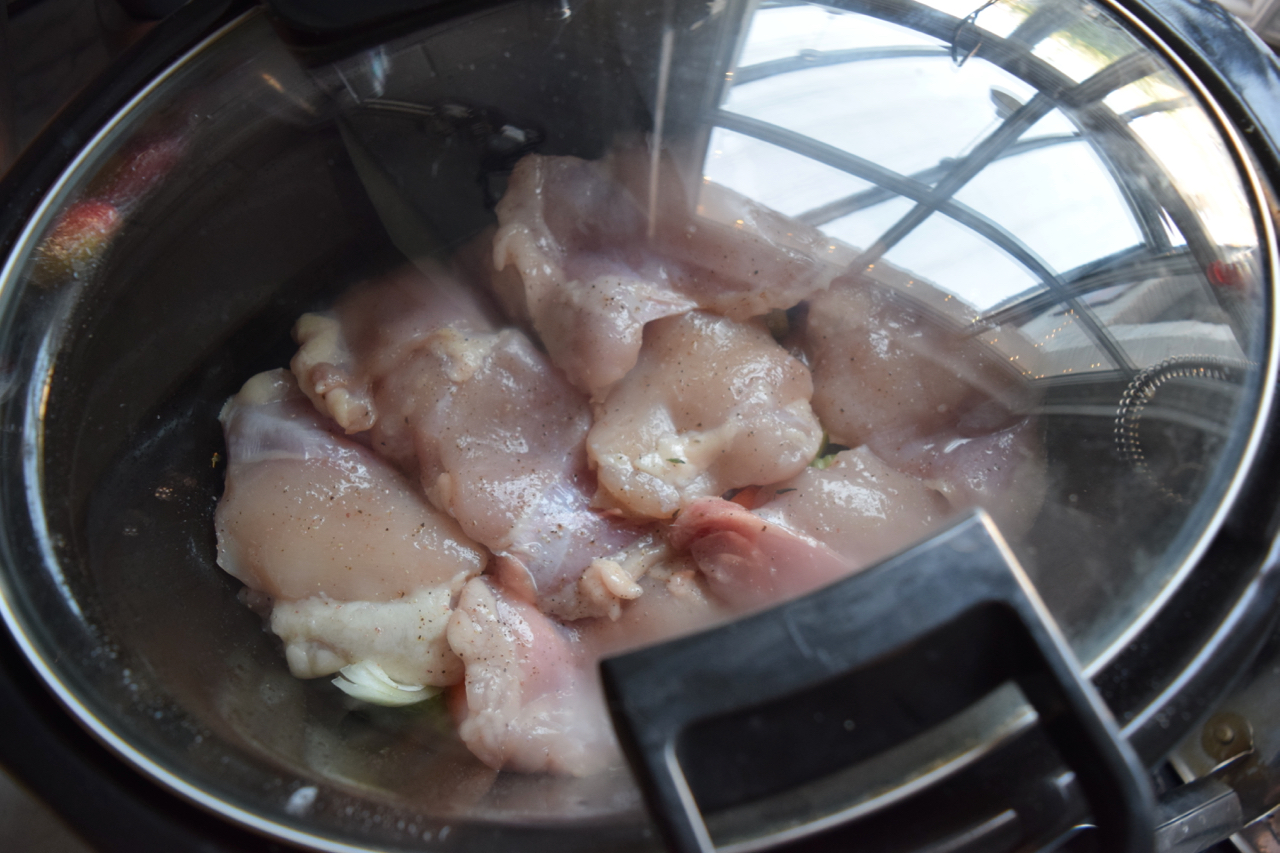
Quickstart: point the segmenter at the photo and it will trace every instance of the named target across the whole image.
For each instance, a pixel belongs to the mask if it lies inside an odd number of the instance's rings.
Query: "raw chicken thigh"
[[[294,330],[301,347],[292,365],[296,374],[313,380],[311,398],[350,432],[366,431],[371,446],[421,483],[421,492],[439,509],[458,519],[467,535],[488,548],[498,558],[500,572],[532,599],[553,596],[576,613],[576,597],[564,594],[593,560],[623,549],[640,534],[637,526],[591,508],[596,478],[588,468],[584,443],[591,420],[587,402],[518,329],[494,331],[480,303],[442,270],[429,277],[408,268],[362,286],[343,298],[332,315],[305,315]],[[351,398],[361,400],[361,419],[343,423]]]
[[[380,387],[375,397],[394,425],[412,432],[422,488],[434,504],[459,520],[467,534],[493,551],[508,582],[539,600],[575,582],[592,561],[625,547],[641,533],[638,526],[591,508],[596,479],[587,466],[585,443],[591,417],[585,398],[562,377],[518,330],[466,335],[447,327],[436,334]]]
[[[493,242],[494,288],[514,318],[530,323],[553,359],[575,385],[598,399],[633,367],[639,355],[645,324],[663,317],[679,315],[699,306],[738,321],[788,307],[827,285],[850,256],[815,229],[786,218],[724,188],[706,183],[699,186],[698,208],[704,215],[695,223],[687,213],[692,208],[669,163],[664,163],[658,187],[652,197],[654,221],[651,229],[647,153],[631,149],[593,163],[576,158],[530,155],[518,163],[498,209],[499,228]]]
[[[219,565],[273,603],[272,628],[285,642],[290,669],[301,678],[325,675],[364,661],[378,664],[389,676],[411,685],[447,685],[461,678],[461,665],[444,640],[453,590],[484,569],[488,554],[466,537],[453,519],[434,509],[400,474],[365,447],[328,431],[328,426],[286,371],[278,370],[254,376],[224,408],[222,418],[227,438],[229,461],[226,488],[215,514]]]
[[[854,250],[708,181],[687,191],[664,160],[651,187],[648,155],[637,147],[597,161],[530,155],[517,165],[497,210],[497,225],[461,253],[462,274],[408,268],[353,288],[329,310],[301,316],[291,374],[276,370],[253,378],[222,412],[229,457],[227,485],[216,515],[220,565],[250,587],[299,678],[342,673],[336,684],[358,699],[407,704],[446,688],[460,738],[481,762],[503,771],[589,775],[622,762],[596,674],[601,657],[697,630],[820,588],[920,540],[956,509],[984,505],[1008,534],[1026,529],[1044,496],[1044,460],[1024,381],[996,363],[983,343],[924,313],[914,302],[842,273]]]
[[[604,401],[588,439],[589,452],[608,500],[630,513],[647,518],[669,518],[695,498],[719,494],[731,488],[783,480],[800,472],[816,455],[822,443],[822,428],[808,405],[813,386],[807,369],[771,338],[762,324],[740,323],[701,311],[656,321],[649,325],[639,363]]]
[[[945,497],[952,510],[957,511],[980,506],[989,512],[1005,537],[1018,537],[1028,530],[1040,509],[1047,488],[1046,467],[1037,427],[1032,417],[1011,415],[995,403],[988,408],[974,410],[970,417],[961,418],[954,426],[929,436],[894,439],[887,436],[874,442],[878,450],[900,470],[916,477]]]
[[[429,277],[413,267],[405,267],[382,278],[360,284],[341,298],[332,312],[303,315],[294,326],[294,338],[300,346],[290,365],[298,383],[319,411],[330,415],[349,435],[377,427],[377,453],[408,471],[415,466],[412,435],[394,418],[381,418],[374,402],[375,391],[404,361],[425,345],[428,338],[446,326],[457,331],[492,332],[494,325],[474,295],[441,269]]]
[[[1045,487],[1044,459],[1035,422],[1024,413],[1034,402],[1020,376],[1000,366],[978,342],[923,318],[921,313],[880,290],[851,279],[842,279],[811,300],[800,345],[813,367],[813,408],[835,442],[848,446],[863,444],[896,470],[919,479],[945,497],[953,511],[979,506],[989,511],[1006,536],[1019,536],[1031,525],[1043,499]]]
[[[1026,395],[1024,385],[1012,374],[997,368],[990,357],[973,341],[923,317],[918,306],[906,304],[860,280],[844,278],[810,300],[802,346],[814,374],[813,408],[834,442],[853,448],[881,436],[929,435],[953,424],[968,406],[995,399],[1015,409]]]
[[[494,768],[533,772],[544,771],[588,775],[620,762],[619,750],[600,695],[594,664],[574,629],[558,624],[530,604],[510,595],[499,584],[477,577],[463,591],[448,633],[449,643],[466,665],[465,701],[458,732],[477,757]]]
[[[921,479],[894,469],[864,446],[837,453],[825,468],[806,467],[799,475],[770,489],[774,493],[756,507],[755,513],[763,519],[814,538],[861,565],[868,565],[931,533],[952,512],[943,494]]]
[[[367,448],[331,433],[286,372],[272,371],[255,377],[225,406],[222,417],[228,441],[229,464],[226,489],[215,514],[220,566],[252,588],[281,601],[321,596],[340,601],[391,601],[427,586],[452,583],[456,577],[480,574],[488,556],[464,535],[457,522],[430,506],[418,490]]]
[[[670,277],[675,271],[644,247],[645,212],[638,200],[612,178],[607,163],[594,163],[570,157],[551,158],[534,155],[519,161],[497,210],[499,229],[492,242],[496,291],[512,315],[531,323],[556,363],[576,386],[594,396],[603,392],[634,365],[640,349],[643,327],[649,321],[689,311],[697,304],[679,292]]]
[[[919,479],[892,469],[864,447],[840,452],[826,468],[808,467],[795,478],[755,492],[756,507],[750,511],[739,503],[716,498],[701,499],[685,509],[671,528],[672,543],[689,549],[717,597],[742,608],[757,608],[811,591],[888,556],[908,544],[927,536],[950,511],[944,497]]]
[[[696,570],[678,561],[654,569],[640,581],[646,589],[617,620],[593,619],[567,625],[558,623],[488,578],[476,578],[466,585],[449,628],[448,641],[466,665],[466,678],[458,701],[459,734],[478,757],[494,768],[587,775],[623,762],[600,691],[597,665],[601,657],[711,626],[729,617],[733,611],[709,595]]]
[[[673,546],[688,550],[705,576],[711,592],[737,611],[755,609],[809,592],[855,571],[859,564],[814,538],[767,521],[736,503],[719,498],[703,498],[690,505],[673,524],[671,532]]]

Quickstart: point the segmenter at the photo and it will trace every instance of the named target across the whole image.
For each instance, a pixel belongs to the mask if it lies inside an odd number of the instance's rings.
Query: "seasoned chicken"
[[[535,155],[521,159],[497,208],[499,229],[493,240],[494,285],[509,313],[530,322],[552,358],[576,386],[594,396],[604,392],[636,363],[644,325],[651,320],[691,310],[697,303],[679,292],[670,277],[680,272],[644,246],[645,211],[636,198],[612,178],[607,165],[571,157],[543,157]]]
[[[603,491],[610,502],[639,517],[667,519],[692,500],[746,485],[778,482],[798,473],[814,458],[822,442],[822,429],[809,406],[812,387],[808,371],[772,339],[761,323],[740,323],[700,311],[650,323],[639,363],[601,404],[587,443]]]
[[[577,581],[591,562],[626,547],[640,535],[640,527],[590,506],[596,479],[587,466],[585,441],[591,418],[587,402],[517,329],[490,334],[465,334],[448,327],[434,334],[379,385],[375,398],[387,424],[411,434],[422,488],[434,504],[458,520],[468,535],[494,552],[507,583],[531,598],[545,598]],[[374,446],[380,448],[383,432],[374,426]]]
[[[271,607],[270,627],[284,641],[287,662],[295,676],[307,678],[330,674],[354,664],[375,665],[406,686],[446,686],[461,679],[463,665],[444,640],[454,592],[484,568],[488,554],[464,535],[455,520],[435,509],[398,472],[366,448],[328,430],[338,425],[323,420],[287,371],[277,370],[255,376],[225,406],[222,415],[230,457],[225,491],[215,513],[219,565],[243,582]]]
[[[486,578],[476,578],[465,586],[448,629],[449,644],[466,665],[462,701],[458,703],[459,735],[477,757],[495,769],[587,775],[622,762],[604,706],[592,657],[574,629],[563,626]]]
[[[1017,411],[1031,408],[1031,394],[1022,378],[996,363],[991,351],[978,341],[926,319],[918,308],[858,282],[843,278],[811,301],[800,345],[813,366],[813,408],[835,442],[850,446],[864,445],[896,470],[920,480],[946,498],[953,512],[981,505],[1008,536],[1024,533],[1039,510],[1045,490],[1043,452],[1036,422]]]
[[[277,600],[298,600],[320,596],[339,601],[393,601],[419,590],[482,572],[488,555],[465,535],[456,521],[432,507],[398,472],[364,446],[332,433],[287,372],[279,370],[257,375],[223,408],[222,419],[227,439],[229,461],[225,491],[215,513],[219,565],[248,586]]]
[[[406,705],[446,688],[460,737],[480,761],[497,770],[586,776],[622,763],[596,675],[600,658],[700,629],[827,585],[925,537],[951,512],[985,506],[1008,536],[1026,530],[1043,499],[1045,462],[1024,381],[956,320],[942,321],[902,293],[843,275],[853,250],[709,181],[686,187],[665,158],[656,165],[637,147],[597,161],[529,155],[515,167],[492,230],[475,238],[454,262],[475,288],[449,272],[404,269],[354,287],[329,310],[305,314],[296,323],[293,369],[254,376],[222,411],[229,458],[226,490],[216,512],[219,564],[254,590],[246,597],[266,608],[291,670],[302,678],[340,673],[334,684],[363,701]],[[500,322],[486,299],[494,297],[507,315]]]
[[[498,209],[499,227],[493,242],[494,286],[511,316],[529,323],[553,359],[575,385],[597,399],[637,362],[645,324],[699,307],[739,321],[789,307],[831,282],[850,250],[831,243],[817,230],[775,213],[727,189],[708,183],[699,186],[696,200],[685,192],[669,163],[664,163],[655,192],[650,196],[648,155],[636,148],[593,163],[570,157],[528,156],[518,163]]]
[[[714,595],[737,608],[754,608],[805,593],[866,567],[927,536],[952,511],[944,496],[919,479],[896,471],[864,447],[839,452],[826,468],[809,467],[792,479],[752,492],[753,508],[718,498],[699,499],[684,510],[671,527],[672,544],[689,549]]]
[[[928,535],[953,511],[945,496],[927,482],[895,470],[865,447],[839,452],[826,468],[808,467],[796,477],[763,490],[766,499],[753,510],[760,518],[816,539],[860,565],[868,565]]]
[[[678,548],[687,548],[704,574],[711,593],[736,610],[757,609],[819,588],[862,567],[856,559],[841,554],[810,536],[767,521],[736,503],[718,498],[704,498],[691,503],[671,526],[672,543]]]
[[[491,331],[494,327],[474,293],[468,292],[450,275],[442,270],[429,277],[414,267],[404,267],[386,276],[363,283],[346,293],[331,312],[305,314],[296,322],[293,333],[299,348],[290,365],[298,383],[320,412],[330,415],[349,435],[368,430],[380,421],[374,401],[375,389],[432,334],[447,326],[456,330]],[[409,471],[414,467],[411,435],[383,419],[379,429],[378,454]]]
[[[733,612],[706,592],[705,583],[693,567],[680,560],[655,568],[641,580],[645,593],[624,604],[620,619],[591,619],[567,625],[555,621],[485,576],[467,583],[448,629],[448,642],[465,664],[465,681],[454,702],[461,738],[480,759],[495,769],[588,775],[623,762],[600,691],[597,664],[601,657],[705,628],[727,619]]]
[[[458,520],[468,536],[492,550],[507,581],[530,597],[546,600],[576,583],[591,561],[627,547],[642,532],[633,524],[591,508],[596,479],[587,464],[584,441],[591,421],[587,401],[518,330],[493,331],[482,305],[443,271],[431,276],[409,268],[360,286],[342,298],[332,313],[304,315],[294,330],[301,346],[293,361],[294,373],[309,380],[312,400],[349,432],[364,432],[372,449],[421,482],[421,490],[435,506]]]
[[[1046,467],[1038,424],[1031,417],[1010,415],[994,404],[987,409],[975,411],[951,428],[925,437],[914,437],[885,435],[874,440],[873,445],[896,469],[916,477],[945,497],[950,507],[956,511],[980,506],[989,512],[1004,536],[1017,537],[1026,532],[1040,510],[1047,486]]]
[[[834,442],[853,448],[883,435],[931,435],[954,424],[967,409],[992,399],[1016,408],[1026,389],[1012,374],[999,368],[980,344],[923,317],[919,308],[855,280],[841,279],[809,301],[806,326],[801,344],[814,374],[813,408]]]
[[[348,666],[364,662],[375,662],[390,678],[405,685],[448,686],[462,680],[463,664],[448,645],[445,634],[452,613],[451,600],[467,576],[458,577],[458,583],[424,587],[393,601],[339,601],[323,596],[276,602],[270,617],[270,629],[284,641],[286,658],[292,674],[303,679],[333,674]]]

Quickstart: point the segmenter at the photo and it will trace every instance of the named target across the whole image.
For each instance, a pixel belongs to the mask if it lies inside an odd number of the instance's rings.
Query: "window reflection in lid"
[[[1214,413],[1212,434],[1199,435],[1188,401],[1209,398],[1168,389],[1207,382],[1197,371],[1241,380],[1258,351],[1262,268],[1252,202],[1221,129],[1170,65],[1101,6],[1075,1],[933,0],[924,4],[836,10],[808,4],[756,8],[712,112],[702,176],[822,230],[833,242],[833,257],[855,257],[847,272],[951,329],[965,331],[1037,389],[1051,465],[1116,465],[1084,482],[1060,472],[1027,555],[1060,616],[1087,659],[1115,640],[1124,623],[1171,585],[1214,501],[1220,499],[1230,467],[1222,424],[1247,428],[1252,408],[1243,395],[1226,394],[1230,407]],[[1120,396],[1154,375],[1162,395],[1138,428],[1154,461],[1144,469],[1117,466],[1112,433]],[[1050,554],[1061,536],[1090,539],[1086,560],[1107,576],[1113,599],[1085,602],[1076,591],[1055,592],[1048,574],[1072,570]],[[1181,471],[1176,489],[1148,475],[1155,470]],[[1148,518],[1132,501],[1174,502]],[[1177,459],[1188,447],[1206,455],[1186,468]]]

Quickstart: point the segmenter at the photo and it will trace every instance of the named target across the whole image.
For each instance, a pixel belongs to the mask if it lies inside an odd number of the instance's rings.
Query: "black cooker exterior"
[[[1240,497],[1197,571],[1144,635],[1148,642],[1126,649],[1092,680],[1141,760],[1153,773],[1157,790],[1174,783],[1163,759],[1181,738],[1212,711],[1270,637],[1275,642],[1280,560],[1273,551],[1280,526],[1280,436],[1273,433],[1260,450]],[[246,851],[284,850],[285,846],[228,823],[166,791],[124,763],[77,724],[43,686],[10,636],[0,637],[0,762],[45,800],[90,844],[99,850]],[[794,850],[895,850],[1000,851],[1029,850],[1027,839],[1067,838],[1065,849],[1093,850],[1089,833],[1073,835],[1068,830],[1086,811],[1080,790],[1067,780],[1043,733],[1032,727],[941,784],[845,828],[810,837]],[[252,5],[246,0],[195,0],[168,17],[66,106],[27,149],[0,182],[0,253],[7,254],[46,190],[107,119],[175,57]],[[1124,7],[1174,51],[1227,113],[1271,188],[1280,186],[1280,67],[1267,48],[1229,14],[1208,0],[1127,0]],[[291,39],[315,55],[318,45],[355,44],[322,31],[293,29]],[[460,6],[441,3],[426,14],[446,16]],[[1139,681],[1127,676],[1134,671],[1149,675]]]

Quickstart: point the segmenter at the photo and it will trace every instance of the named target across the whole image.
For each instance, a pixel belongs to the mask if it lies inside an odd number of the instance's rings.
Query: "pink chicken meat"
[[[344,423],[346,430],[364,433],[371,447],[419,481],[422,491],[435,506],[458,520],[468,536],[490,549],[504,574],[530,597],[544,599],[576,581],[592,560],[622,549],[640,534],[636,526],[590,507],[596,479],[587,464],[584,444],[591,417],[586,401],[518,329],[495,331],[475,297],[442,272],[429,277],[411,269],[359,288],[341,301],[333,315],[305,315],[294,332],[302,345],[292,365],[296,373],[312,381],[310,398],[342,424],[353,400],[359,400],[359,417]]]
[[[677,562],[644,578],[645,592],[628,606],[619,620],[593,619],[563,625],[505,589],[500,582],[483,576],[467,583],[448,628],[449,643],[465,664],[465,683],[455,691],[455,713],[459,719],[459,735],[479,758],[495,769],[586,775],[623,763],[600,691],[597,664],[601,657],[710,626],[728,618],[733,611],[707,593],[706,585],[694,570]]]
[[[588,438],[589,452],[607,500],[635,516],[658,519],[669,518],[695,498],[718,495],[731,488],[781,481],[801,471],[819,451],[823,432],[808,403],[813,388],[807,369],[772,339],[761,323],[741,323],[701,311],[652,322],[647,330],[639,363],[602,403]]]
[[[811,300],[800,345],[813,369],[813,408],[835,442],[852,447],[864,444],[896,470],[920,479],[945,496],[952,510],[984,506],[1008,535],[1019,535],[1029,527],[1043,500],[1045,485],[1044,456],[1036,423],[1023,413],[1033,402],[1026,384],[971,338],[923,318],[918,310],[863,282],[843,278]]]
[[[445,686],[461,678],[461,664],[444,639],[454,590],[484,569],[488,554],[464,535],[456,521],[431,507],[410,481],[365,447],[329,431],[337,426],[319,415],[287,372],[278,369],[253,377],[222,412],[230,459],[225,492],[215,512],[219,564],[270,603],[272,630],[283,639],[290,669],[302,678],[325,675],[368,660],[407,684]]]
[[[507,330],[494,334],[463,335],[446,328],[439,332],[378,390],[397,430],[402,422],[412,433],[421,483],[433,503],[460,520],[466,533],[492,550],[507,581],[535,599],[548,596],[575,582],[592,561],[625,547],[641,533],[637,526],[591,507],[596,477],[587,465],[585,442],[591,419],[585,398],[555,371],[519,330]]]
[[[560,625],[530,604],[510,595],[499,584],[479,577],[465,586],[448,630],[449,643],[465,664],[464,703],[460,713],[459,735],[477,757],[495,769],[589,775],[619,761],[617,745],[598,690],[594,668],[575,629]]]
[[[427,274],[408,268],[353,288],[328,311],[300,317],[291,369],[256,376],[222,413],[231,465],[216,519],[220,564],[270,605],[270,621],[295,675],[312,677],[373,663],[392,689],[447,688],[458,735],[480,761],[498,770],[585,776],[621,764],[598,686],[599,658],[699,629],[822,587],[916,542],[957,509],[984,505],[1014,536],[1026,529],[1044,496],[1044,460],[1024,381],[996,365],[981,344],[885,291],[840,273],[853,251],[719,186],[702,182],[688,192],[664,158],[651,188],[648,155],[629,148],[598,162],[531,155],[518,164],[497,210],[497,227],[471,245],[468,285],[443,268]]]
[[[230,461],[226,490],[215,515],[220,566],[250,586],[278,600],[294,600],[320,595],[340,601],[385,601],[401,598],[420,587],[448,582],[457,576],[479,574],[488,556],[465,536],[457,522],[432,508],[413,485],[367,448],[332,433],[283,370],[256,376],[223,410]]]
[[[499,226],[493,242],[494,288],[513,316],[531,325],[555,362],[576,386],[598,399],[630,370],[639,356],[645,324],[699,307],[738,321],[788,307],[827,285],[837,272],[835,246],[815,229],[786,218],[724,188],[706,183],[699,187],[698,209],[710,214],[695,222],[688,212],[693,207],[669,163],[663,162],[650,226],[647,155],[639,150],[616,152],[602,161],[532,155],[519,162],[497,211]]]

